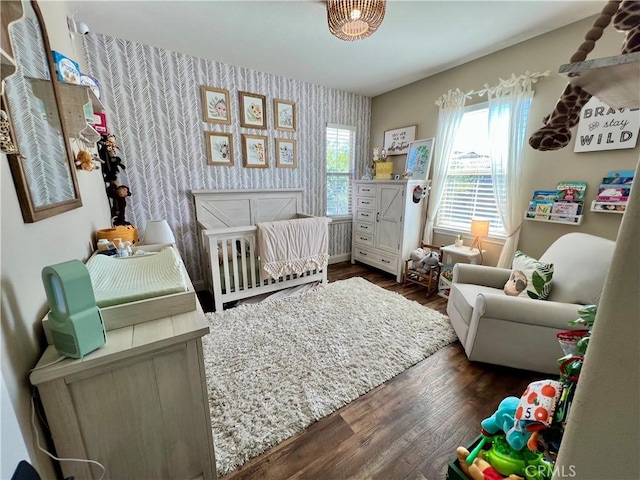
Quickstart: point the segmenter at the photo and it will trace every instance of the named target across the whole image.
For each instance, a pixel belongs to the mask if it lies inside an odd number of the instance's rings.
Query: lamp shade
[[[386,0],[327,0],[326,4],[327,8],[327,19],[330,32],[335,36],[340,39],[348,41],[352,41],[368,37],[376,31],[384,18],[386,7]]]
[[[472,219],[470,231],[471,235],[478,237],[484,237],[488,236],[489,231],[489,227],[490,221],[482,219]]]
[[[170,244],[175,243],[175,238],[171,229],[166,220],[152,220],[147,223],[144,234],[144,245],[157,244]]]

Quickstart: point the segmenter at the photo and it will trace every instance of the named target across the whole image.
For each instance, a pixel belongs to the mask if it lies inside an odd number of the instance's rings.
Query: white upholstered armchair
[[[512,270],[478,265],[458,264],[454,267],[452,284],[447,309],[452,324],[470,360],[559,375],[557,359],[564,355],[556,337],[557,332],[569,329],[568,322],[577,319],[579,305],[598,304],[616,242],[584,233],[569,233],[557,239],[540,258],[541,262],[554,264],[551,291],[548,300],[536,300],[527,298],[508,296],[502,291]]]

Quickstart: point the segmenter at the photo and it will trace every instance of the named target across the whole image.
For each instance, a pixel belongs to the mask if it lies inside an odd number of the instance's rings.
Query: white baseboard
[[[343,262],[348,261],[350,261],[351,257],[351,253],[344,253],[346,254],[332,255],[330,258],[328,263],[331,264]]]

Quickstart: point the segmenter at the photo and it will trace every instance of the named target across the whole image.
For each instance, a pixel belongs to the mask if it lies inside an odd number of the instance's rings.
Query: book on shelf
[[[549,219],[549,215],[551,212],[554,202],[550,200],[537,200],[539,201],[534,201],[535,205],[534,206],[533,216],[528,218],[543,219]]]
[[[555,190],[535,190],[532,197],[532,200],[555,200],[555,198],[557,191]]]
[[[553,205],[550,217],[551,220],[560,221],[570,223],[578,223],[578,216],[582,214],[582,202],[570,202],[556,201]]]
[[[612,211],[616,211],[623,212],[626,210],[626,203],[599,202],[595,201],[592,205],[592,210]]]
[[[614,176],[610,177],[603,177],[601,187],[611,186],[616,185],[623,185],[630,186],[633,182],[633,177],[627,177]]]
[[[628,201],[628,196],[608,196],[598,195],[596,199],[596,202],[614,203],[627,203]]]
[[[630,190],[630,187],[625,185],[609,185],[604,187],[600,187],[596,199],[599,201],[616,201],[614,200],[604,200],[604,198],[628,198]]]
[[[557,192],[555,198],[557,200],[580,201],[584,200],[585,195],[587,186],[586,182],[570,181],[563,182],[559,182],[557,185]]]

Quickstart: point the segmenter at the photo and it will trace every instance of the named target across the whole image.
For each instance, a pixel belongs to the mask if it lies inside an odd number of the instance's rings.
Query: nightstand
[[[461,256],[467,258],[471,264],[478,264],[478,259],[482,257],[486,250],[479,251],[475,249],[471,249],[467,246],[456,247],[455,245],[450,245],[448,246],[441,247],[442,250],[446,255],[445,261],[442,263],[453,265],[451,258],[452,255],[457,256]]]

